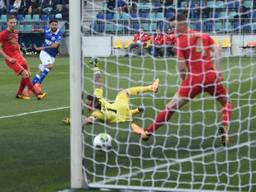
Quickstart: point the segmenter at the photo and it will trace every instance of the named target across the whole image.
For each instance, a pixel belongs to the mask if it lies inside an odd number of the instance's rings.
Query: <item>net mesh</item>
[[[144,106],[145,112],[133,116],[133,121],[144,127],[148,126],[156,116],[172,98],[179,87],[180,79],[176,69],[176,57],[166,49],[174,45],[162,45],[161,54],[157,55],[154,46],[154,42],[148,42],[141,48],[130,49],[134,33],[143,27],[145,32],[152,36],[158,28],[166,35],[169,25],[168,19],[174,16],[177,12],[186,11],[192,29],[210,34],[221,48],[222,55],[221,68],[224,79],[224,84],[228,91],[233,104],[233,116],[229,128],[231,143],[227,148],[222,146],[218,129],[221,124],[221,106],[214,98],[204,93],[200,94],[175,113],[173,117],[154,133],[148,141],[141,140],[130,128],[130,122],[116,123],[109,123],[96,121],[91,125],[85,125],[83,129],[84,142],[83,169],[90,187],[155,190],[166,191],[173,189],[195,190],[246,191],[256,191],[256,185],[256,109],[256,80],[254,74],[256,70],[253,45],[256,20],[253,1],[198,1],[194,0],[186,1],[118,1],[114,4],[106,2],[89,0],[85,6],[83,19],[85,36],[93,42],[98,42],[96,50],[92,44],[87,50],[94,50],[89,56],[102,56],[97,50],[104,46],[104,42],[96,38],[109,38],[111,48],[108,57],[98,57],[103,84],[104,98],[113,102],[120,91],[130,87],[150,85],[155,78],[161,79],[158,93],[148,93],[130,96],[129,104],[130,108]],[[89,62],[90,58],[85,58],[84,65],[84,94],[88,95],[93,93],[96,87],[93,67]],[[94,137],[100,133],[108,133],[113,139],[112,148],[106,151],[96,150],[92,145]],[[85,110],[83,115],[90,117],[90,113]]]

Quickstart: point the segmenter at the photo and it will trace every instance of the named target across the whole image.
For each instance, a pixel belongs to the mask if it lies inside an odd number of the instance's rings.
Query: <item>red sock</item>
[[[39,93],[35,90],[35,89],[30,79],[31,78],[25,78],[24,80],[29,90],[33,92],[36,97]]]
[[[18,95],[22,95],[23,93],[23,91],[26,85],[24,78],[21,78],[19,88],[17,93]]]
[[[154,122],[150,125],[149,126],[146,130],[149,132],[153,132],[155,131],[167,121],[169,120],[174,113],[176,111],[171,110],[173,111],[171,111],[167,109],[164,110],[158,113],[157,117],[156,117]]]
[[[224,126],[228,126],[231,118],[232,116],[232,103],[230,102],[226,103],[222,108],[222,113],[221,111],[222,115],[221,114],[222,121],[222,125]]]

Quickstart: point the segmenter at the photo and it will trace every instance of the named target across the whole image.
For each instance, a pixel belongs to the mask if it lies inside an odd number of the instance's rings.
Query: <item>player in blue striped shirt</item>
[[[55,60],[56,57],[58,53],[58,49],[62,40],[62,33],[58,27],[58,21],[56,20],[50,20],[49,23],[49,27],[48,27],[44,29],[33,29],[32,32],[44,32],[45,36],[44,42],[42,46],[40,47],[35,47],[36,51],[40,51],[40,55],[39,57],[41,61],[41,63],[39,66],[39,70],[37,74],[34,77],[32,81],[33,85],[40,91],[42,90],[42,86],[41,85],[44,79],[48,74],[49,72],[53,67]],[[24,94],[29,95],[29,92]]]

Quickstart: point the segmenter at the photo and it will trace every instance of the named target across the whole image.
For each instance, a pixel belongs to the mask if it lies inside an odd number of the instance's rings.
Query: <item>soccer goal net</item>
[[[130,190],[159,191],[256,191],[256,59],[255,55],[256,41],[256,3],[251,0],[238,1],[228,0],[222,1],[210,0],[206,1],[200,0],[179,1],[159,0],[125,0],[105,1],[89,0],[83,2],[82,17],[82,30],[83,69],[76,68],[83,71],[81,79],[83,86],[82,92],[78,93],[78,101],[83,108],[78,108],[81,119],[75,119],[84,124],[84,116],[91,117],[92,123],[84,125],[81,132],[82,138],[82,155],[78,156],[82,161],[81,171],[85,182],[89,188],[102,188]],[[170,27],[169,19],[181,11],[186,15],[188,24],[191,29],[209,34],[221,51],[221,69],[224,79],[223,83],[228,91],[228,95],[233,105],[233,115],[228,128],[228,133],[231,143],[223,147],[219,130],[222,123],[221,115],[222,107],[215,97],[203,92],[175,112],[171,119],[154,132],[146,142],[131,130],[131,121],[145,128],[152,123],[157,115],[174,96],[179,87],[181,81],[177,68],[176,46],[173,31]],[[104,99],[111,104],[115,103],[121,91],[129,88],[149,86],[157,77],[160,81],[158,93],[147,92],[142,94],[129,94],[129,109],[143,108],[144,112],[140,111],[125,122],[115,122],[116,117],[111,118],[100,109],[96,109],[97,114],[88,111],[85,105],[87,96],[95,94],[95,90],[102,86]],[[112,147],[106,150],[96,148],[93,143],[94,138],[101,133],[106,133],[112,137]],[[94,62],[90,62],[92,57],[97,58],[97,70]],[[127,103],[125,99],[118,103],[114,107]],[[75,138],[71,142],[77,142]],[[70,37],[72,42],[72,33]],[[99,84],[99,75],[101,79]]]

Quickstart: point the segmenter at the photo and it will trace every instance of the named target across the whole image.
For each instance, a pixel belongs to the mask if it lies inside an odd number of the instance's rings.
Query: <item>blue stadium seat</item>
[[[44,21],[48,21],[48,15],[41,15],[41,20]]]
[[[24,28],[24,32],[31,32],[32,28],[33,28],[32,25],[28,24],[26,24]]]
[[[7,20],[7,15],[1,15],[0,21],[2,22],[6,22]]]
[[[148,18],[148,13],[144,12],[140,12],[142,13],[139,13],[139,17],[142,18]]]
[[[113,18],[113,14],[111,13],[107,13],[106,16],[107,21],[108,20],[112,20]]]
[[[37,14],[35,14],[34,16],[33,14],[32,21],[39,22],[40,20],[40,16]]]
[[[19,32],[23,32],[24,30],[24,25],[23,24],[19,24],[18,23],[17,28]]]
[[[19,14],[16,16],[17,21],[19,22],[24,20],[24,19],[23,15]]]
[[[113,23],[107,23],[105,26],[105,31],[108,32],[113,32],[114,31],[114,27]]]
[[[102,12],[98,12],[100,13],[97,13],[96,18],[99,19],[104,19],[104,14]]]
[[[25,21],[27,22],[31,22],[32,20],[32,18],[30,14],[26,14],[28,15],[25,15]]]
[[[156,31],[157,27],[157,23],[151,23],[149,27],[150,31]]]
[[[142,26],[144,29],[144,31],[149,31],[149,24],[147,23],[143,23]]]
[[[129,20],[130,16],[129,14],[125,13],[121,13],[121,19],[124,20]]]

